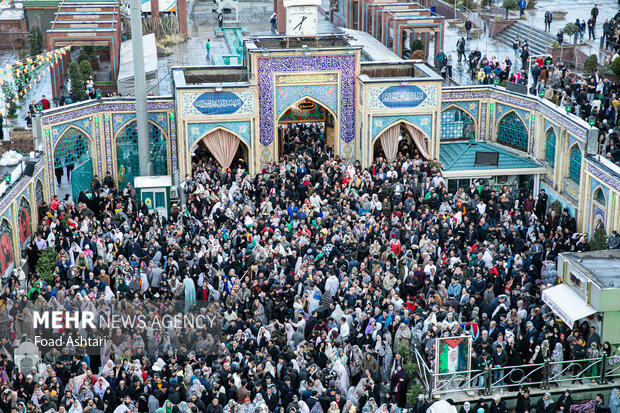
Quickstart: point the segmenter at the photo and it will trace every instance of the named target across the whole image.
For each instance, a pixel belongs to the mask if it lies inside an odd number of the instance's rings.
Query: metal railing
[[[559,385],[563,383],[590,380],[600,384],[606,384],[609,379],[620,377],[620,357],[607,357],[604,353],[602,357],[587,359],[560,361],[556,362],[548,359],[541,363],[526,364],[515,366],[508,366],[501,368],[489,367],[484,370],[476,369],[467,370],[456,373],[434,373],[426,362],[424,357],[416,349],[415,354],[420,379],[428,394],[446,394],[465,391],[478,391],[483,395],[490,395],[498,389],[507,390],[516,390],[521,386],[534,386],[544,390],[549,389],[551,384]]]

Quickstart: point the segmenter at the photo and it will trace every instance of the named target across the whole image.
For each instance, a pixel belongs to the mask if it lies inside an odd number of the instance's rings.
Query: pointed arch
[[[577,142],[569,148],[569,165],[568,176],[572,179],[579,184],[580,182],[581,175],[582,155],[582,151],[580,146]]]
[[[441,110],[440,135],[440,139],[443,140],[476,139],[477,121],[475,116],[468,110],[455,104],[451,104]],[[453,113],[455,114],[451,120],[449,114]],[[461,116],[465,116],[466,118],[462,120]]]
[[[555,162],[555,158],[557,141],[557,133],[554,127],[550,126],[545,132],[545,158],[550,165],[554,166]]]
[[[123,123],[123,124],[116,128],[114,135],[114,140],[113,144],[115,143],[119,136],[121,132],[133,123],[137,123],[136,118],[131,118]],[[148,124],[157,127],[163,134],[167,139],[168,136],[167,131],[160,125],[151,119],[148,119]]]
[[[529,143],[529,135],[525,120],[520,116],[518,112],[514,110],[510,110],[500,117],[497,122],[497,142],[523,151],[527,151]]]
[[[246,141],[238,134],[222,126],[218,126],[205,133],[191,146],[190,151],[191,153],[200,141],[222,167],[228,168],[234,160],[235,155],[240,152],[247,164],[250,148]],[[216,139],[212,140],[207,139],[211,135]],[[238,147],[241,142],[241,148]]]
[[[593,194],[593,200],[597,202],[606,207],[607,203],[607,198],[603,190],[603,187],[599,185],[594,191]]]
[[[12,226],[9,220],[4,216],[0,221],[0,275],[4,276],[7,271],[14,263],[14,253],[12,237]]]
[[[43,203],[45,199],[44,192],[44,188],[43,183],[41,179],[37,178],[35,188],[35,198],[37,206],[42,204]]]
[[[410,127],[422,137],[423,141],[421,143],[420,139],[416,140],[414,136],[414,142],[422,154],[426,153],[426,156],[422,156],[428,159],[430,155],[430,138],[420,127],[409,121],[403,118],[401,118],[392,122],[378,132],[375,137],[373,137],[371,144],[372,152],[373,150],[372,157],[373,159],[375,155],[374,152],[374,146],[378,139],[380,139],[384,132],[396,125],[403,124]],[[426,143],[426,148],[421,148],[419,147],[425,143]]]
[[[190,153],[193,153],[196,148],[203,138],[209,134],[217,130],[221,130],[223,131],[231,134],[238,138],[239,140],[245,147],[249,154],[250,148],[250,147],[248,143],[237,133],[228,128],[227,128],[223,126],[219,125],[205,133],[191,145],[190,149]]]
[[[315,97],[308,95],[304,95],[287,106],[283,109],[280,113],[276,114],[276,120],[278,123],[283,114],[300,103],[305,100],[309,100],[321,106],[327,111],[336,119],[337,117],[335,112],[328,105],[324,103],[319,99]]]
[[[53,155],[53,164],[54,168],[58,168],[85,161],[92,158],[92,149],[94,146],[92,138],[89,133],[82,128],[76,125],[70,125],[59,137],[54,144],[52,149]]]
[[[282,118],[285,113],[303,101],[308,100],[324,109],[325,111],[325,120],[315,120],[309,119],[305,122],[324,122],[325,128],[324,142],[326,146],[336,149],[336,145],[338,144],[340,137],[340,121],[336,113],[336,112],[318,98],[308,95],[304,95],[294,101],[277,114],[275,118],[274,138],[277,143],[275,157],[277,159],[283,155],[286,151],[284,139],[284,133],[280,126],[283,123]],[[330,115],[333,120],[331,124]]]
[[[32,211],[30,201],[23,195],[21,196],[18,213],[19,237],[19,241],[21,248],[25,248],[28,242],[30,241],[32,233],[32,220],[31,222]]]
[[[114,174],[118,182],[118,187],[123,187],[128,183],[132,183],[134,177],[140,175],[139,169],[139,159],[136,155],[139,151],[137,127],[137,122],[134,117],[126,122],[116,130],[113,139],[113,149],[116,162]],[[166,131],[160,125],[148,118],[149,134],[149,145],[151,162],[153,167],[153,175],[158,176],[167,175],[170,170],[168,151],[168,140]]]

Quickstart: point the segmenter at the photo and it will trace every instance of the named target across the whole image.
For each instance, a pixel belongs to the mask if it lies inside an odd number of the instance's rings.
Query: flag
[[[460,338],[449,339],[440,341],[438,368],[438,373],[452,373],[467,370],[467,343],[466,339]]]

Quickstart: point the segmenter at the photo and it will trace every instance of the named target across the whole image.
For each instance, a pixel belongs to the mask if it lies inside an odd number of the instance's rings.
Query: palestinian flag
[[[438,373],[452,373],[467,370],[467,365],[468,347],[466,338],[451,338],[453,339],[441,340],[440,339],[439,344]]]

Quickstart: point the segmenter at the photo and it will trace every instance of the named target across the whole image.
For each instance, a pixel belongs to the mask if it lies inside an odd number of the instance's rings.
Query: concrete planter
[[[552,17],[557,20],[564,19],[568,12],[569,11],[559,10],[552,10]]]

